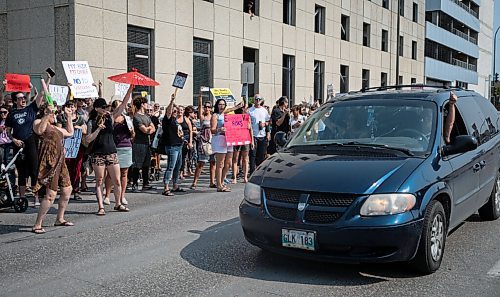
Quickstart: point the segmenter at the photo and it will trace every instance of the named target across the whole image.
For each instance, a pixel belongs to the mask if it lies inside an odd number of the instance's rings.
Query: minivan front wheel
[[[495,220],[499,218],[500,216],[500,174],[497,174],[497,176],[495,184],[493,190],[487,203],[479,209],[479,213],[480,217],[484,220]]]
[[[432,200],[429,204],[426,210],[421,237],[416,257],[413,261],[417,269],[426,274],[434,273],[440,267],[443,257],[447,232],[447,221],[445,212],[442,203],[436,200]]]

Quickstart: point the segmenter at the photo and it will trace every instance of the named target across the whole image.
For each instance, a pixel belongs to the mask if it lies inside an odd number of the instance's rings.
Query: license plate
[[[302,231],[296,230],[282,229],[282,246],[286,247],[302,249],[314,251],[315,249],[315,232],[311,231]]]

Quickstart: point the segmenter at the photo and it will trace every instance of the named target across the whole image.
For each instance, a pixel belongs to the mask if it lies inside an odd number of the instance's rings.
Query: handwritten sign
[[[66,102],[67,96],[69,91],[67,86],[53,85],[49,85],[49,91],[52,96],[53,101],[54,101],[60,106],[64,105]]]
[[[82,130],[80,129],[74,129],[74,133],[72,137],[70,138],[66,138],[64,141],[65,154],[65,158],[75,158],[77,157],[81,142],[82,138]]]
[[[12,92],[30,92],[30,88],[29,86],[30,82],[30,79],[29,75],[15,74],[11,74],[7,73],[5,76],[7,83],[5,91]]]
[[[210,91],[216,100],[223,99],[226,101],[227,107],[232,107],[236,105],[236,100],[232,94],[231,90],[227,88],[211,88]]]
[[[177,72],[176,76],[175,77],[173,82],[173,86],[177,88],[183,89],[184,86],[186,82],[188,74],[180,72]]]
[[[118,98],[124,99],[125,96],[128,90],[130,85],[128,84],[120,83],[116,83],[115,86],[115,96],[120,97]]]
[[[85,98],[98,97],[97,89],[93,85],[94,81],[87,61],[63,61],[62,63],[67,79],[73,86],[74,98]]]
[[[226,129],[226,139],[227,145],[245,145],[251,143],[251,138],[249,126],[250,116],[247,114],[225,114],[224,117],[224,126]]]

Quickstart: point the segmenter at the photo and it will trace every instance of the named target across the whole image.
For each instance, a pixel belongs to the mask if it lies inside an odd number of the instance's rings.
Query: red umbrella
[[[137,69],[133,68],[131,72],[121,74],[108,77],[111,81],[139,86],[157,86],[160,84],[159,83],[152,79],[138,72]]]

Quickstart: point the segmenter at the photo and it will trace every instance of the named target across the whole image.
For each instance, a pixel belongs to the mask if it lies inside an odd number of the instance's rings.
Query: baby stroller
[[[28,199],[25,197],[20,198],[16,198],[15,195],[16,190],[15,185],[12,185],[10,178],[10,174],[12,174],[11,169],[13,167],[16,160],[22,152],[24,150],[21,148],[13,158],[7,165],[3,164],[1,165],[0,174],[0,208],[14,207],[15,212],[25,212],[28,207]]]

